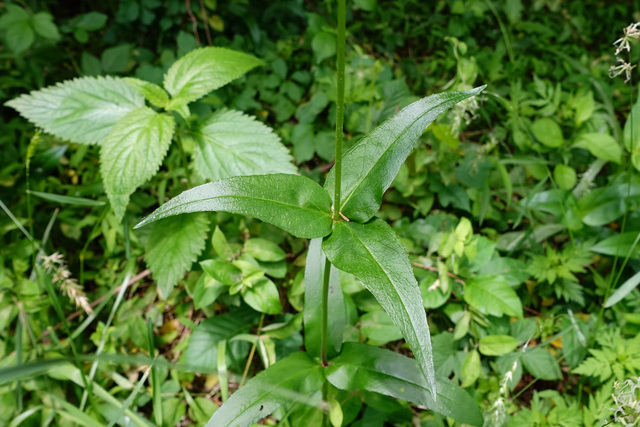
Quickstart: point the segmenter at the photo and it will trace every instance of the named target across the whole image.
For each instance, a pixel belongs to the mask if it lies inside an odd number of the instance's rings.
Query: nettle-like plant
[[[261,173],[295,173],[296,169],[287,150],[269,127],[238,111],[222,109],[193,120],[188,105],[264,63],[253,56],[224,48],[207,47],[194,50],[178,60],[170,67],[164,78],[164,89],[152,83],[135,78],[85,77],[63,82],[19,97],[6,103],[46,132],[75,143],[100,146],[100,170],[105,190],[117,219],[123,220],[131,194],[155,175],[168,152],[172,141],[176,141],[184,156],[186,137],[194,141],[193,164],[197,173],[206,180],[216,180],[233,176]],[[209,222],[201,214],[167,220],[152,230],[145,259],[157,282],[161,295],[166,298],[205,246]]]
[[[322,393],[321,407],[326,425],[330,408],[333,415],[336,406],[329,397],[330,385],[343,390],[367,390],[410,401],[468,424],[482,425],[481,413],[470,396],[451,381],[434,373],[429,328],[419,289],[408,258],[400,241],[389,225],[374,216],[380,207],[383,195],[423,132],[440,114],[459,102],[480,93],[484,87],[461,92],[445,93],[426,97],[410,105],[376,128],[343,154],[344,71],[345,39],[345,0],[339,0],[338,14],[336,159],[323,187],[307,177],[290,174],[278,174],[241,176],[218,180],[186,191],[163,205],[135,227],[139,227],[174,215],[205,211],[221,211],[253,217],[276,226],[297,237],[311,239],[305,271],[304,328],[306,352],[297,352],[275,363],[233,394],[209,421],[208,426],[246,426],[268,415],[284,404],[304,403],[317,404],[317,394]],[[343,343],[345,308],[338,274],[340,270],[355,275],[377,299],[402,333],[415,356],[414,360],[388,350],[357,343]]]
[[[263,63],[253,56],[223,48],[207,47],[194,50],[174,63],[164,77],[164,89],[152,83],[133,78],[93,77],[79,78],[26,94],[6,103],[39,127],[60,138],[81,144],[100,145],[100,168],[106,193],[118,220],[123,218],[131,194],[156,173],[168,151],[172,138],[179,142],[183,134],[191,135],[196,143],[194,161],[197,172],[204,178],[211,180],[261,171],[291,173],[295,172],[289,154],[267,127],[240,112],[225,110],[217,111],[198,121],[195,126],[177,133],[174,112],[186,119],[190,115],[188,104],[221,87]],[[156,108],[145,106],[145,99]]]

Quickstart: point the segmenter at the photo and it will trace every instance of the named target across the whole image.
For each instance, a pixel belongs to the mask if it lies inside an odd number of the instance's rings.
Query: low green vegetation
[[[596,2],[531,0],[259,1],[112,0],[64,5],[42,1],[7,1],[0,6],[0,96],[4,105],[0,147],[0,425],[273,426],[638,426],[640,415],[640,106],[636,93],[640,8],[629,0],[605,6]]]

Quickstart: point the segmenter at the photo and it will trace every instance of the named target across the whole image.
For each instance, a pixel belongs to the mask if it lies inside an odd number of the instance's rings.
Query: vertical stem
[[[184,148],[184,145],[181,138],[180,132],[178,129],[175,133],[175,137],[179,147],[181,157],[181,161],[185,170],[185,174],[189,188],[192,188],[191,176],[189,168],[189,165],[186,152]]]
[[[328,299],[330,278],[331,264],[327,258],[324,266],[322,290],[322,325],[321,348],[321,360],[324,367],[328,364],[327,352],[328,342]]]
[[[346,0],[338,0],[338,14],[337,19],[338,23],[337,54],[337,85],[336,118],[335,170],[335,182],[334,205],[334,221],[340,220],[341,193],[342,150],[343,142],[344,110],[345,61],[346,37],[346,28]]]
[[[344,97],[345,75],[346,25],[346,0],[338,0],[337,20],[338,24],[337,33],[337,59],[336,63],[337,73],[336,125],[335,162],[335,183],[334,202],[333,221],[339,221],[341,218],[341,182],[344,117]],[[321,347],[321,359],[323,367],[328,365],[327,351],[328,343],[328,300],[331,266],[329,260],[325,258],[325,264],[323,277],[322,300],[322,324]],[[322,388],[322,401],[327,406],[323,409],[322,426],[328,426],[328,385],[325,381]]]
[[[256,348],[256,344],[253,344],[250,351],[240,384],[239,384],[238,388],[241,388],[243,386],[248,374],[249,369],[251,365],[251,362],[255,353]],[[256,335],[258,338],[260,335],[264,320],[265,314],[264,316],[264,312],[261,316],[257,330]]]

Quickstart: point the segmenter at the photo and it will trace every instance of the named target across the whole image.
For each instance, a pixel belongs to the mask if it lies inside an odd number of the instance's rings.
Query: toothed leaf
[[[61,138],[74,142],[86,144],[101,144],[111,131],[116,123],[133,111],[144,106],[144,97],[123,80],[110,77],[84,77],[60,83],[56,85],[23,95],[6,103],[30,121],[47,132]]]
[[[100,167],[105,190],[118,219],[123,217],[130,196],[136,189],[156,173],[166,154],[170,144],[174,128],[173,118],[166,114],[160,114],[147,107],[142,107],[131,112],[115,126],[102,145],[100,157]]]
[[[297,170],[288,151],[280,142],[280,138],[269,128],[255,119],[237,111],[229,110],[221,110],[211,115],[192,131],[196,146],[194,160],[196,169],[201,176],[210,180],[217,180],[234,176],[251,175],[274,173],[284,173],[295,174]]]
[[[208,232],[209,222],[205,214],[199,213],[185,215],[173,216],[154,223],[148,240],[145,261],[152,273],[162,297],[166,299],[177,284],[204,248]]]

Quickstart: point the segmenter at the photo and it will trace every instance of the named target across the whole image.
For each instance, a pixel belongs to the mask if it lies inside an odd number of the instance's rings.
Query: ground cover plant
[[[436,2],[395,1],[311,2],[288,0],[265,2],[120,1],[59,7],[53,2],[6,2],[0,10],[2,124],[0,178],[0,356],[0,422],[4,425],[401,425],[637,425],[640,305],[637,131],[640,119],[634,66],[638,63],[637,5],[626,1],[599,8],[584,2],[455,0]]]

